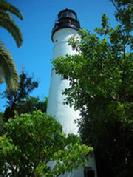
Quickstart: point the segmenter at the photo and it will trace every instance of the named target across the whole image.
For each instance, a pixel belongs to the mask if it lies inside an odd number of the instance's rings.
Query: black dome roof
[[[54,33],[60,29],[65,28],[72,28],[76,30],[78,30],[80,28],[79,19],[78,21],[77,16],[76,14],[73,10],[69,9],[68,10],[67,8],[59,12],[57,21],[56,21],[52,30],[51,37],[51,38],[53,42],[53,37]]]

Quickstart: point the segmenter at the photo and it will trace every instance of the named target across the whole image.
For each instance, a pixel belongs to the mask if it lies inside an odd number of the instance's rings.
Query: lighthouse
[[[65,79],[63,79],[61,75],[57,74],[56,73],[54,69],[52,69],[51,74],[51,80],[49,92],[48,101],[47,113],[55,118],[62,126],[62,128],[65,133],[65,134],[72,133],[76,134],[78,133],[78,129],[76,123],[75,124],[75,119],[79,118],[79,111],[74,110],[74,107],[70,107],[69,105],[64,104],[65,96],[65,95],[61,94],[64,92],[66,88],[69,88],[69,80]],[[70,46],[68,40],[72,37],[80,38],[78,31],[80,28],[80,24],[76,14],[73,10],[69,9],[64,9],[58,13],[57,21],[56,21],[52,30],[51,37],[51,39],[54,45],[53,52],[53,60],[60,56],[73,55],[78,54],[76,50],[73,49],[71,45]],[[90,159],[88,163],[85,168],[82,167],[70,173],[66,173],[63,177],[96,177],[96,173],[95,162],[93,157],[90,157]]]
[[[77,126],[74,122],[75,119],[79,117],[79,111],[75,111],[73,107],[71,107],[68,105],[64,104],[64,102],[65,96],[62,94],[65,89],[69,87],[69,82],[68,80],[64,80],[61,75],[56,74],[54,70],[52,68],[51,77],[51,81],[48,99],[48,104],[47,113],[53,116],[59,121],[62,126],[63,130],[66,134],[70,133],[74,133],[77,134]],[[57,21],[56,21],[52,30],[51,37],[53,44],[54,42],[53,55],[53,59],[56,59],[57,57],[64,56],[67,54],[69,55],[73,55],[77,53],[76,51],[72,49],[72,47],[68,44],[68,40],[72,37],[79,37],[78,30],[80,27],[79,21],[78,21],[76,13],[72,10],[68,9],[66,9],[59,12]]]

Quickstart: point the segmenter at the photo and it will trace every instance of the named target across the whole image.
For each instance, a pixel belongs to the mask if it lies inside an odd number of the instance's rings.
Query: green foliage
[[[3,176],[7,176],[7,173],[9,173],[8,176],[20,177],[33,176],[40,176],[44,175],[45,176],[52,177],[57,176],[66,172],[67,171],[71,171],[72,169],[84,164],[86,160],[86,155],[91,152],[93,149],[81,144],[79,138],[74,136],[75,135],[70,135],[67,137],[62,133],[62,129],[60,124],[53,118],[39,111],[37,111],[30,114],[22,114],[19,116],[15,115],[15,119],[11,119],[6,123],[4,127],[5,135],[1,136],[0,139],[3,141],[0,141],[0,156],[2,160],[3,164],[2,168],[1,168]],[[54,162],[50,165],[50,162]]]
[[[53,62],[56,72],[60,74],[65,78],[70,79],[70,88],[65,89],[64,93],[67,97],[66,104],[74,105],[75,109],[80,110],[82,119],[77,120],[79,124],[79,129],[83,142],[94,147],[96,159],[98,174],[99,177],[126,177],[124,176],[133,177],[132,167],[133,169],[133,144],[131,143],[133,140],[133,132],[132,134],[133,124],[132,118],[133,112],[133,57],[132,48],[133,44],[131,27],[132,23],[132,18],[130,18],[133,14],[130,10],[129,16],[124,16],[123,13],[125,13],[131,8],[132,2],[120,0],[114,0],[114,2],[117,7],[116,16],[119,17],[119,23],[116,27],[112,28],[108,21],[108,17],[104,14],[102,18],[102,23],[101,27],[96,29],[96,33],[93,34],[85,30],[80,30],[79,33],[81,36],[81,41],[73,38],[69,41],[74,49],[80,51],[79,55],[60,57]],[[127,18],[128,25],[125,20]],[[123,9],[121,13],[121,8]]]
[[[4,113],[0,112],[0,136],[2,134],[3,130],[3,114]]]
[[[16,15],[21,21],[23,18],[23,17],[20,11],[15,7],[9,3],[5,0],[0,0],[0,10],[1,8],[0,15],[0,26],[4,28],[11,34],[15,41],[18,47],[22,46],[21,45],[23,40],[22,39],[22,35],[19,28],[18,27],[15,23],[11,15],[13,14]]]
[[[109,44],[109,42],[105,38],[101,39],[94,35],[87,32],[86,36],[84,31],[79,33],[82,35],[82,40],[78,47],[79,47],[82,53],[81,55],[62,57],[59,58],[54,62],[57,72],[61,73],[65,78],[69,77],[71,81],[70,83],[72,87],[65,90],[68,95],[68,100],[71,101],[73,94],[77,93],[76,98],[80,96],[79,100],[81,98],[84,106],[86,103],[86,97],[81,97],[78,93],[86,94],[93,99],[97,96],[107,97],[113,100],[117,99],[122,101],[122,98],[127,99],[127,101],[131,98],[132,94],[132,80],[133,72],[132,74],[133,63],[132,61],[133,57],[133,53],[127,53],[125,57],[122,52],[117,54],[118,51],[115,52],[113,46]],[[78,110],[78,102],[80,101],[74,99],[74,105]],[[124,86],[124,93],[122,91]],[[128,82],[128,88],[126,86]]]
[[[16,149],[15,147],[12,143],[12,140],[8,138],[4,135],[5,136],[1,136],[0,139],[0,143],[1,141],[0,146],[0,159],[3,159],[9,156],[9,154],[10,156],[12,152],[13,154],[13,150],[15,153]]]
[[[116,9],[115,15],[117,20],[123,25],[125,31],[126,29],[126,32],[131,32],[133,29],[133,4],[132,0],[111,0],[114,5]]]
[[[115,16],[119,23],[119,27],[120,25],[123,40],[122,40],[124,45],[125,42],[125,45],[129,45],[133,51],[133,38],[132,34],[133,30],[133,4],[132,0],[111,0],[114,5],[116,10],[115,12]]]
[[[22,20],[23,19],[22,15],[18,9],[9,3],[4,0],[0,0],[0,27],[5,29],[11,34],[15,41],[18,47],[20,47],[22,44],[22,35],[19,28],[18,27],[15,23],[12,17],[12,14],[16,15],[18,18]],[[0,83],[4,81],[2,80],[5,80],[7,85],[8,90],[16,90],[18,85],[18,78],[17,73],[14,62],[13,61],[12,56],[11,56],[9,51],[8,50],[0,40]]]
[[[15,112],[16,110],[18,114],[25,113],[30,113],[36,110],[41,110],[42,112],[46,112],[47,106],[47,96],[44,100],[40,100],[39,97],[36,97],[28,96],[26,99],[18,103],[15,108]]]
[[[3,81],[4,78],[6,81],[7,86],[8,90],[16,90],[16,89],[18,85],[18,78],[17,73],[14,62],[13,61],[12,57],[7,49],[5,48],[4,44],[0,43],[0,83],[4,82]]]
[[[22,72],[20,75],[19,87],[18,87],[17,91],[9,91],[5,93],[5,97],[7,98],[7,105],[6,109],[4,113],[4,120],[8,120],[8,118],[14,118],[15,111],[20,115],[22,113],[31,113],[33,111],[37,110],[41,110],[42,112],[46,112],[47,104],[47,98],[43,101],[41,101],[38,97],[34,97],[30,96],[30,95],[34,89],[38,87],[38,82],[33,80],[33,78],[32,77],[27,75],[26,73]]]
[[[2,176],[3,167],[5,171],[9,170],[6,168],[6,165],[4,165],[4,162],[6,162],[6,158],[10,158],[10,157],[14,156],[15,152],[16,154],[17,148],[18,147],[15,147],[11,139],[6,137],[5,135],[1,136],[0,137],[0,165],[1,163],[0,168],[0,173]]]

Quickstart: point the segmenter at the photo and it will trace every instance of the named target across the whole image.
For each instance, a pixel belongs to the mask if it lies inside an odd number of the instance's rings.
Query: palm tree
[[[7,30],[11,35],[14,39],[17,45],[17,47],[20,47],[22,44],[22,35],[19,28],[18,27],[15,23],[11,15],[15,15],[16,16],[20,19],[22,20],[23,19],[22,15],[18,9],[9,3],[5,0],[0,0],[0,27],[1,27]],[[15,65],[12,58],[10,53],[3,43],[4,42],[0,41],[0,81],[1,83],[4,79],[6,81],[7,87],[9,90],[13,90],[17,88],[18,82],[18,77]]]

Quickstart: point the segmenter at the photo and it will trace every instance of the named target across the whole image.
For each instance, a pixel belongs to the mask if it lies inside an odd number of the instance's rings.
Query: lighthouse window
[[[95,177],[95,173],[93,169],[89,167],[85,167],[84,172],[84,177]]]
[[[67,11],[63,13],[60,15],[60,18],[65,17],[70,17],[75,19],[75,15],[71,12]]]

